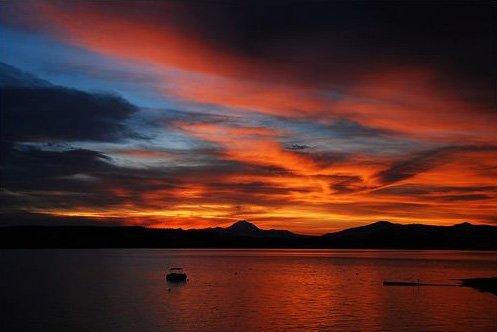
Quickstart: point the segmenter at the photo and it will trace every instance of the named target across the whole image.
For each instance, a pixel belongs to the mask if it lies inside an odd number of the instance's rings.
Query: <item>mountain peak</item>
[[[227,230],[239,232],[257,232],[261,230],[255,225],[245,220],[240,220],[231,225],[232,226],[227,227]]]
[[[456,224],[453,226],[460,227],[470,227],[474,225],[468,222],[462,222],[458,224]]]
[[[2,62],[0,62],[0,87],[17,87],[30,88],[49,87],[53,85],[46,80],[41,79],[36,76],[23,71],[17,68]]]

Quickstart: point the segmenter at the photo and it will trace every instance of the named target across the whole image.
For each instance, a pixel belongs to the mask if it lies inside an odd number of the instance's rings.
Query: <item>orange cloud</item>
[[[222,146],[228,158],[234,160],[250,164],[274,166],[294,172],[310,175],[321,172],[322,168],[317,165],[312,159],[300,154],[286,150],[275,139],[280,134],[271,129],[259,127],[232,127],[223,125],[209,124],[194,124],[184,125],[178,124],[182,129],[194,136],[204,140],[216,143]]]
[[[459,142],[491,142],[497,139],[497,114],[495,110],[476,103],[472,103],[462,100],[456,92],[443,87],[447,82],[432,70],[427,70],[420,68],[393,70],[372,73],[365,77],[347,92],[348,97],[334,104],[333,108],[340,114],[369,126],[388,129],[409,135],[418,139]]]
[[[213,74],[234,75],[251,72],[259,65],[255,62],[249,63],[228,55],[221,50],[216,50],[203,40],[199,40],[193,35],[172,22],[164,21],[159,24],[135,17],[121,17],[114,12],[104,12],[99,4],[83,3],[74,3],[67,5],[60,3],[34,2],[32,7],[40,16],[31,20],[33,24],[43,26],[67,42],[85,47],[94,51],[111,56],[125,59],[143,61],[189,71]],[[164,4],[168,12],[173,12],[179,8],[174,3]]]

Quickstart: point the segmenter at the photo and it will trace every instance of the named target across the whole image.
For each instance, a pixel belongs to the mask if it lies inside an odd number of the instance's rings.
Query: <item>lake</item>
[[[353,250],[242,250],[90,249],[86,250],[42,249],[38,250],[0,250],[1,282],[1,331],[27,330],[32,331],[72,330],[77,331],[255,331],[266,330],[287,331],[291,330],[380,331],[497,331],[497,296],[468,288],[444,286],[404,287],[384,287],[382,280],[407,280],[449,284],[456,283],[451,279],[492,276],[497,275],[497,252],[441,251]],[[165,280],[165,271],[172,266],[183,266],[190,280],[182,285],[167,284]]]

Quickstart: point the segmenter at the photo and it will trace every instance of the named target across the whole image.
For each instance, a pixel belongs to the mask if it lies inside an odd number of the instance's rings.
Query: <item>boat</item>
[[[171,267],[166,275],[166,280],[169,282],[186,282],[187,280],[187,275],[183,270],[181,267]]]

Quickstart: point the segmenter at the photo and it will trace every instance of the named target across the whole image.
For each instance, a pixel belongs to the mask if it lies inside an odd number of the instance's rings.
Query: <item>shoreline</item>
[[[481,292],[488,292],[493,294],[497,296],[497,275],[496,277],[476,278],[460,279],[462,282],[460,286],[463,287],[469,287],[480,291]]]

